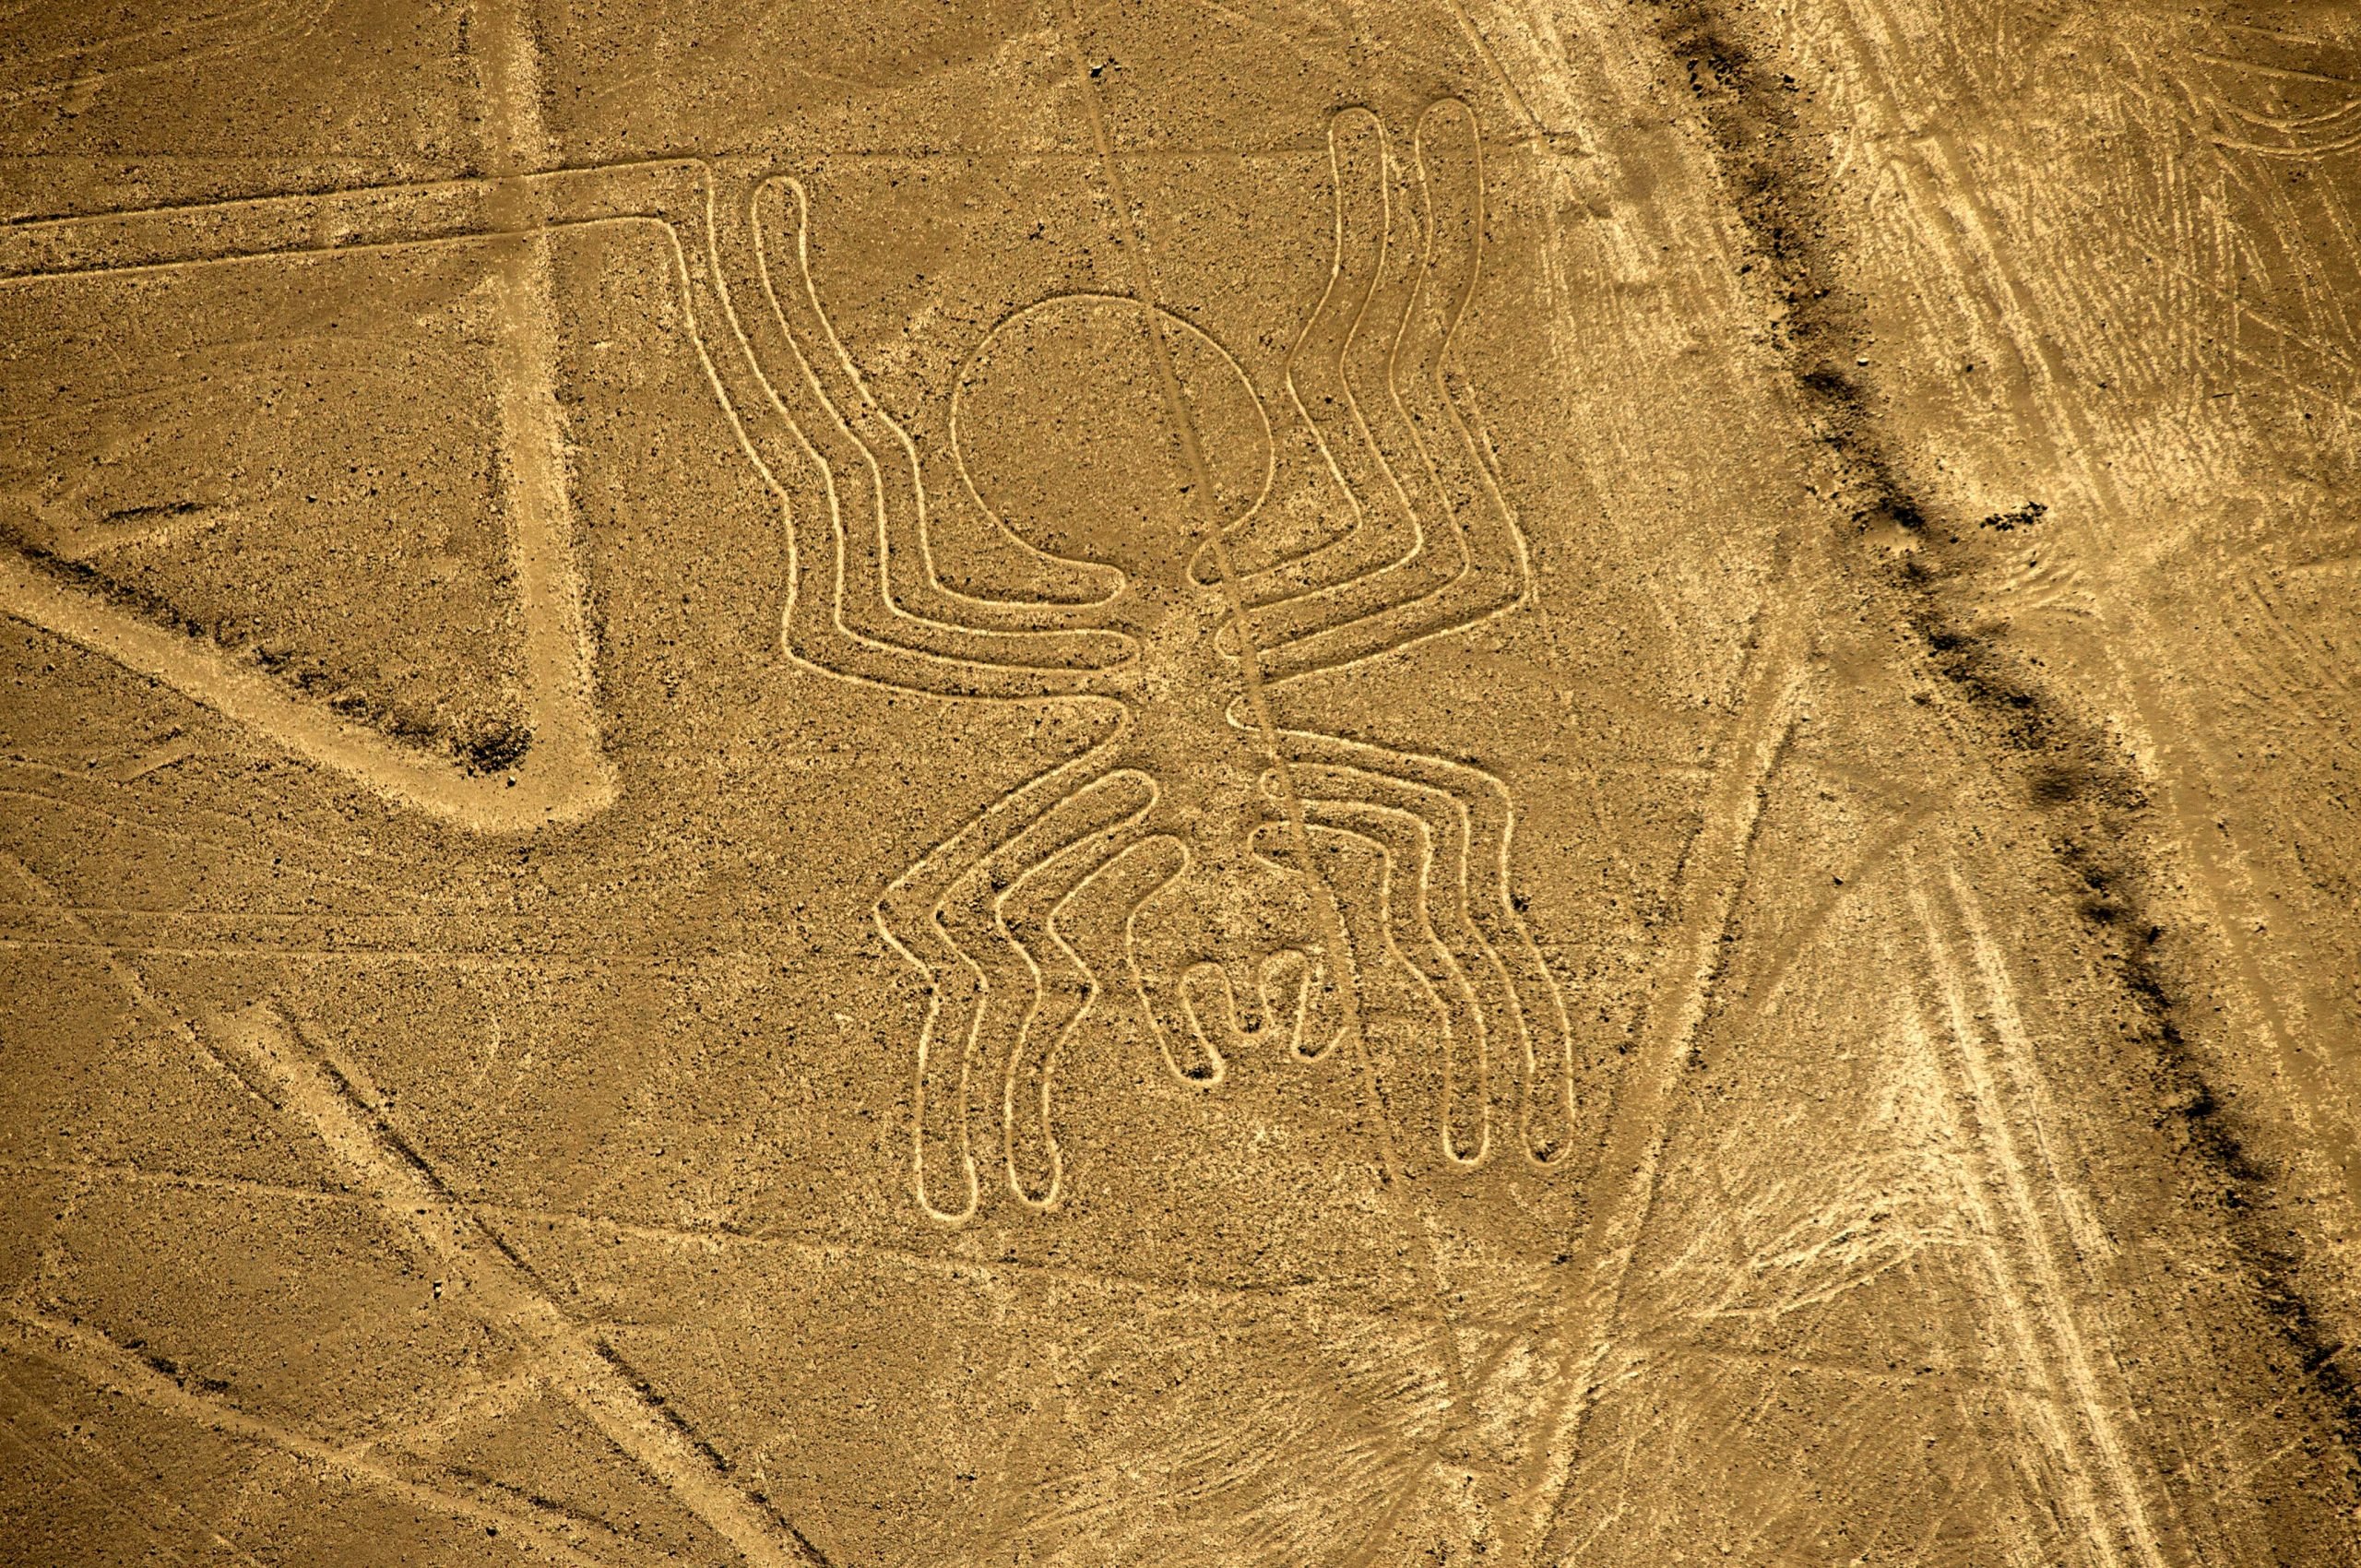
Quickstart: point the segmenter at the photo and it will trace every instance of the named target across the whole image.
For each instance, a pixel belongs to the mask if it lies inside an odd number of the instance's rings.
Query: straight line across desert
[[[2361,6],[2309,0],[28,0],[0,9],[0,1565],[792,1565],[796,1568],[2354,1567],[2361,1543]]]

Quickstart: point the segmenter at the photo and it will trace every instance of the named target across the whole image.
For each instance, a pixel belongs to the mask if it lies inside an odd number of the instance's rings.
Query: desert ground
[[[2361,10],[2336,0],[21,0],[0,30],[0,1564],[777,1564],[809,1568],[1819,1564],[2331,1568],[2361,1550]]]

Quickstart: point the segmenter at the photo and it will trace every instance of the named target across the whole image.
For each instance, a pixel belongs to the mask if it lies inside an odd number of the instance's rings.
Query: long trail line
[[[1316,891],[1322,940],[1328,949],[1331,983],[1351,984],[1349,975],[1341,975],[1348,950],[1336,900],[1312,855],[1303,808],[1281,747],[1243,595],[1228,546],[1202,442],[1180,387],[1159,309],[1161,294],[1144,212],[1134,206],[1109,137],[1098,92],[1084,53],[1085,31],[1076,0],[1065,0],[1066,42],[1109,197],[1116,208],[1115,241],[1132,262],[1134,295],[1142,308],[1163,400],[1180,446],[1194,505],[1210,519],[1209,540],[1239,644],[1245,694],[1259,731],[1265,758],[1278,782],[1294,854]],[[1374,1081],[1372,1062],[1358,1027],[1358,998],[1345,997],[1353,1037],[1346,1042],[1358,1067],[1383,1179],[1397,1199],[1406,1190],[1390,1125]],[[1447,1312],[1438,1322],[1442,1364],[1455,1413],[1466,1419],[1471,1393],[1457,1327]],[[1441,1300],[1447,1296],[1432,1233],[1391,1205],[1404,1229],[1415,1230],[1429,1286]]]
[[[1117,241],[1133,264],[1134,294],[1141,305],[1162,397],[1182,450],[1193,502],[1210,519],[1210,542],[1239,643],[1245,694],[1259,730],[1265,755],[1279,783],[1292,847],[1304,873],[1325,894],[1329,892],[1312,857],[1301,801],[1278,742],[1278,732],[1264,683],[1259,645],[1254,640],[1243,595],[1228,549],[1199,433],[1181,390],[1158,306],[1162,298],[1145,219],[1139,215],[1113,150],[1095,82],[1080,52],[1084,32],[1076,0],[1067,0],[1065,8],[1070,26],[1069,47],[1095,145],[1117,213]],[[1329,944],[1332,980],[1346,952],[1342,924],[1331,897],[1319,897],[1323,942]]]

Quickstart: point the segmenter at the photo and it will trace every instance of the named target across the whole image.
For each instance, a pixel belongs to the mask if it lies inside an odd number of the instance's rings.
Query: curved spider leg
[[[836,550],[834,618],[847,635],[875,647],[972,668],[988,677],[995,666],[1026,671],[1089,671],[1121,662],[1133,651],[1129,639],[1107,630],[1001,630],[914,612],[897,602],[893,553],[923,561],[921,492],[914,463],[896,464],[891,477],[827,394],[814,367],[832,344],[791,337],[767,269],[756,208],[766,194],[789,232],[785,250],[802,276],[806,210],[801,187],[790,181],[771,180],[718,192],[707,206],[709,264],[723,284],[724,304],[761,382],[754,419],[782,419],[821,476]],[[896,459],[913,456],[896,446]]]
[[[1513,1120],[1513,1087],[1525,1075],[1519,1069],[1530,1053],[1520,1004],[1504,965],[1470,915],[1465,894],[1468,866],[1468,832],[1454,805],[1368,774],[1315,765],[1298,765],[1294,776],[1307,813],[1416,817],[1425,828],[1423,848],[1433,857],[1427,866],[1425,915],[1467,988],[1478,1023],[1464,1071],[1456,1061],[1450,1075],[1451,1123],[1471,1128],[1473,1153],[1453,1152],[1462,1164],[1480,1164],[1489,1150],[1491,1123]]]
[[[1300,1052],[1311,992],[1311,965],[1300,949],[1287,947],[1264,956],[1250,972],[1243,961],[1198,960],[1182,973],[1180,982],[1180,1004],[1188,1024],[1204,1049],[1216,1055],[1230,1055],[1283,1035]],[[1241,991],[1252,999],[1241,1005]]]
[[[1157,797],[1151,778],[1148,802],[1130,816],[1069,845],[1020,878],[1003,897],[999,909],[1005,928],[1040,970],[1040,1000],[1025,1025],[1003,1076],[1003,1145],[1011,1187],[1022,1202],[1044,1209],[1056,1206],[1062,1193],[1062,1159],[1053,1127],[1055,1074],[1068,1043],[1105,991],[1099,977],[1070,940],[1065,926],[1070,910],[1087,896],[1093,879],[1122,853],[1145,840],[1143,824]]]
[[[1399,384],[1406,349],[1414,360],[1431,330],[1431,275],[1436,264],[1419,197],[1409,185],[1410,169],[1393,156],[1381,131],[1369,149],[1386,233],[1380,274],[1339,348],[1335,367],[1343,415],[1325,397],[1317,410],[1329,432],[1320,442],[1335,481],[1358,505],[1364,498],[1388,524],[1388,550],[1348,549],[1358,542],[1350,535],[1319,555],[1306,558],[1284,589],[1249,585],[1258,643],[1277,646],[1444,587],[1465,569],[1465,552],[1452,512],[1433,488]]]
[[[1423,274],[1419,331],[1405,333],[1390,381],[1431,486],[1462,522],[1464,542],[1479,560],[1484,549],[1483,530],[1510,513],[1497,488],[1497,470],[1479,426],[1462,412],[1462,399],[1472,405],[1475,394],[1453,362],[1453,345],[1480,280],[1484,210],[1480,143],[1472,112],[1462,100],[1445,98],[1423,111],[1412,139],[1418,183]]]
[[[1480,995],[1490,992],[1487,1012],[1504,1020],[1500,1034],[1522,1048],[1520,1123],[1525,1155],[1537,1165],[1556,1165],[1573,1152],[1579,1111],[1574,1091],[1575,1045],[1561,990],[1516,906],[1509,881],[1514,802],[1502,780],[1473,765],[1290,730],[1280,733],[1281,753],[1295,766],[1296,785],[1305,801],[1358,800],[1412,813],[1428,821],[1457,863],[1444,869],[1459,898],[1459,919],[1447,921],[1474,940],[1476,962],[1460,958]]]
[[[1140,912],[1184,875],[1193,859],[1184,840],[1162,832],[1126,845],[1084,880],[1056,916],[1057,928],[1067,948],[1091,971],[1094,985],[1102,990],[1118,964],[1168,1071],[1174,1079],[1196,1087],[1212,1088],[1226,1079],[1228,1063],[1214,1044],[1194,1031],[1169,977],[1142,964],[1135,927]]]
[[[1461,447],[1445,443],[1438,449],[1439,461],[1455,461],[1471,455],[1478,464],[1475,481],[1497,491],[1500,479],[1499,460],[1486,431],[1478,393],[1450,353],[1450,344],[1480,281],[1482,229],[1485,222],[1480,135],[1471,109],[1463,99],[1444,98],[1427,106],[1412,138],[1430,232],[1453,260],[1446,264],[1452,275],[1437,286],[1430,307],[1450,311],[1444,343],[1422,373],[1421,400],[1431,391],[1430,410],[1456,422],[1465,439]],[[1467,231],[1469,239],[1452,244],[1453,230]],[[1432,429],[1437,422],[1430,413],[1421,429]]]
[[[1387,1046],[1382,1029],[1368,1030],[1378,1088],[1391,1120],[1412,1132],[1409,1148],[1431,1151],[1452,1165],[1471,1169],[1486,1158],[1489,1119],[1479,1077],[1473,1096],[1465,1093],[1465,1062],[1472,1051],[1481,1068],[1482,1013],[1453,956],[1433,930],[1423,891],[1432,858],[1426,824],[1404,814],[1305,802],[1303,809],[1307,835],[1332,860],[1357,849],[1376,861],[1375,898],[1341,897],[1347,929],[1358,953],[1382,953],[1411,979],[1429,1011],[1431,1032],[1418,1031]],[[1293,848],[1281,824],[1273,821],[1254,829],[1253,851],[1275,863],[1287,863]],[[1371,885],[1371,879],[1342,867],[1334,880],[1345,886]]]
[[[1457,542],[1458,564],[1439,576],[1431,562],[1292,600],[1254,619],[1266,683],[1349,665],[1480,623],[1520,604],[1531,587],[1531,571],[1524,537],[1443,378],[1478,275],[1483,220],[1481,150],[1472,116],[1456,100],[1444,100],[1422,115],[1416,142],[1424,262],[1420,299],[1389,362],[1389,401],[1403,411],[1420,482],[1408,491],[1424,507],[1420,523],[1430,533],[1448,533]]]
[[[1415,549],[1418,527],[1407,507],[1388,497],[1391,487],[1376,466],[1346,370],[1347,353],[1368,321],[1390,257],[1400,266],[1399,248],[1390,253],[1386,136],[1376,116],[1365,109],[1347,109],[1331,117],[1328,135],[1333,218],[1331,264],[1326,285],[1285,362],[1285,386],[1298,422],[1347,518],[1322,540],[1283,556],[1257,544],[1255,520],[1235,525],[1226,533],[1244,602],[1252,609],[1366,574],[1407,557]],[[1221,587],[1221,571],[1209,545],[1192,561],[1192,575],[1201,587]]]
[[[917,1045],[912,1123],[912,1175],[919,1204],[936,1220],[956,1225],[973,1216],[981,1195],[968,1130],[972,1062],[994,978],[985,960],[1001,958],[985,941],[980,954],[963,944],[943,918],[947,898],[979,865],[1109,774],[1120,736],[1043,773],[1004,794],[907,870],[872,908],[872,922],[890,948],[920,974],[929,998]]]
[[[1011,1192],[1034,1207],[1050,1207],[1059,1196],[1062,1166],[1051,1124],[1050,1097],[1055,1052],[1088,995],[1087,974],[1070,955],[1050,948],[1050,971],[1042,968],[1043,932],[1033,915],[1044,893],[1050,898],[1039,918],[1046,921],[1057,899],[1110,856],[1119,842],[1132,840],[1159,795],[1152,777],[1136,769],[1119,769],[1091,781],[962,873],[943,894],[937,917],[952,941],[984,972],[986,986],[971,1031],[970,1056],[998,1086],[999,1138]],[[965,1108],[972,1116],[991,1104],[989,1088]],[[1045,1171],[1026,1170],[1037,1151]]]
[[[809,251],[809,194],[799,181],[777,175],[762,184],[756,193],[754,240],[774,330],[794,345],[813,394],[827,406],[866,454],[872,482],[879,494],[888,600],[899,610],[922,619],[979,630],[1040,633],[1064,631],[1059,618],[1105,602],[1122,588],[1118,569],[1051,556],[1002,527],[1003,537],[1058,587],[1039,600],[1021,600],[969,595],[948,587],[937,573],[929,524],[929,502],[916,442],[873,395],[826,313],[812,273]]]
[[[1434,908],[1439,869],[1447,886],[1458,869],[1460,845],[1453,838],[1439,857],[1435,823],[1415,812],[1375,802],[1336,798],[1335,791],[1305,794],[1302,804],[1305,824],[1356,836],[1382,852],[1386,881],[1380,893],[1388,905],[1387,945],[1418,977],[1442,1021],[1435,1042],[1442,1071],[1436,1087],[1436,1135],[1442,1153],[1452,1163],[1471,1168],[1484,1162],[1490,1149],[1493,1039],[1486,1003],[1469,975],[1471,965],[1483,976],[1481,948],[1448,921],[1438,931]],[[1299,788],[1322,782],[1298,774]]]
[[[1336,359],[1307,357],[1299,365],[1299,384],[1316,367],[1335,376],[1306,410],[1329,461],[1329,476],[1356,502],[1366,526],[1271,581],[1242,583],[1242,593],[1253,609],[1252,637],[1265,649],[1447,586],[1467,567],[1454,518],[1430,484],[1398,386],[1406,345],[1415,350],[1427,337],[1430,255],[1418,244],[1409,170],[1392,155],[1380,131],[1362,150],[1388,232],[1368,295],[1336,349]],[[1235,658],[1238,638],[1230,632],[1222,650]]]

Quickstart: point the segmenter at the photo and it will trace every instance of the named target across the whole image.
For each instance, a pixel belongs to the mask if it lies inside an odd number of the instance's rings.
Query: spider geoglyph
[[[1132,998],[1175,1078],[1212,1087],[1240,1051],[1269,1041],[1306,1060],[1359,1048],[1364,970],[1388,963],[1424,995],[1429,1016],[1387,1072],[1386,1111],[1437,1160],[1474,1168],[1507,1143],[1545,1166],[1567,1156],[1574,1111],[1572,1042],[1562,994],[1508,890],[1513,802],[1502,781],[1472,764],[1278,722],[1274,693],[1476,624],[1525,603],[1532,573],[1452,350],[1477,282],[1484,218],[1480,138],[1467,105],[1444,98],[1419,115],[1405,155],[1370,110],[1343,110],[1329,124],[1334,219],[1328,282],[1286,358],[1285,395],[1325,468],[1324,532],[1295,539],[1262,510],[1274,453],[1271,417],[1237,361],[1157,298],[1154,258],[1112,155],[1101,160],[1137,285],[1130,294],[1057,294],[1000,320],[963,364],[951,410],[954,453],[973,496],[1045,570],[1086,588],[1055,600],[979,597],[947,587],[935,567],[917,447],[871,392],[823,311],[807,266],[805,191],[795,180],[733,160],[670,160],[19,225],[0,270],[18,281],[647,224],[665,237],[690,337],[742,447],[777,499],[788,544],[784,650],[804,669],[899,691],[990,703],[1066,703],[1105,719],[1097,743],[1003,793],[895,879],[875,906],[876,927],[927,986],[909,1146],[915,1196],[937,1220],[964,1221],[996,1184],[1036,1207],[1057,1204],[1063,1182],[1053,1096],[1059,1056],[1093,1008]],[[532,828],[595,813],[612,796],[587,710],[587,650],[566,570],[524,574],[560,625],[535,711],[534,752],[504,780],[461,778],[361,725],[308,707],[216,649],[133,621],[23,563],[9,564],[0,608],[144,670],[386,792],[479,830]]]
[[[1572,1115],[1572,1043],[1563,998],[1508,892],[1512,800],[1500,780],[1472,765],[1279,724],[1271,691],[1476,624],[1525,600],[1530,567],[1468,399],[1445,374],[1477,279],[1483,220],[1479,138],[1465,105],[1444,99],[1419,117],[1406,167],[1369,111],[1344,111],[1329,127],[1335,220],[1328,284],[1287,358],[1287,395],[1319,447],[1343,525],[1292,551],[1260,546],[1255,471],[1269,479],[1270,426],[1241,370],[1176,315],[1137,303],[1154,296],[1152,259],[1135,297],[1064,296],[1003,321],[970,358],[954,398],[954,442],[977,500],[1029,544],[1110,570],[1103,598],[1066,608],[1018,677],[1003,643],[961,650],[990,671],[972,695],[1055,695],[1115,706],[1111,737],[1008,793],[911,867],[878,904],[879,930],[925,976],[931,998],[920,1051],[913,1161],[919,1198],[938,1218],[965,1218],[979,1199],[970,1108],[995,1099],[1007,1185],[1027,1203],[1054,1203],[1062,1182],[1050,1087],[1059,1050],[1113,976],[1136,998],[1170,1073],[1213,1086],[1240,1048],[1275,1039],[1300,1058],[1323,1058],[1358,1035],[1359,956],[1374,950],[1414,971],[1433,1010],[1431,1110],[1408,1115],[1456,1165],[1485,1163],[1501,1120],[1538,1163],[1564,1157]],[[982,402],[1014,425],[1021,400],[994,393],[1002,376],[1044,386],[1079,417],[1032,422],[982,478],[966,430]],[[1347,843],[1377,853],[1381,885],[1345,897],[1323,869]],[[1207,423],[1261,435],[1260,451],[1222,454],[1203,438]],[[1107,414],[1129,403],[1139,440],[1105,457]]]

